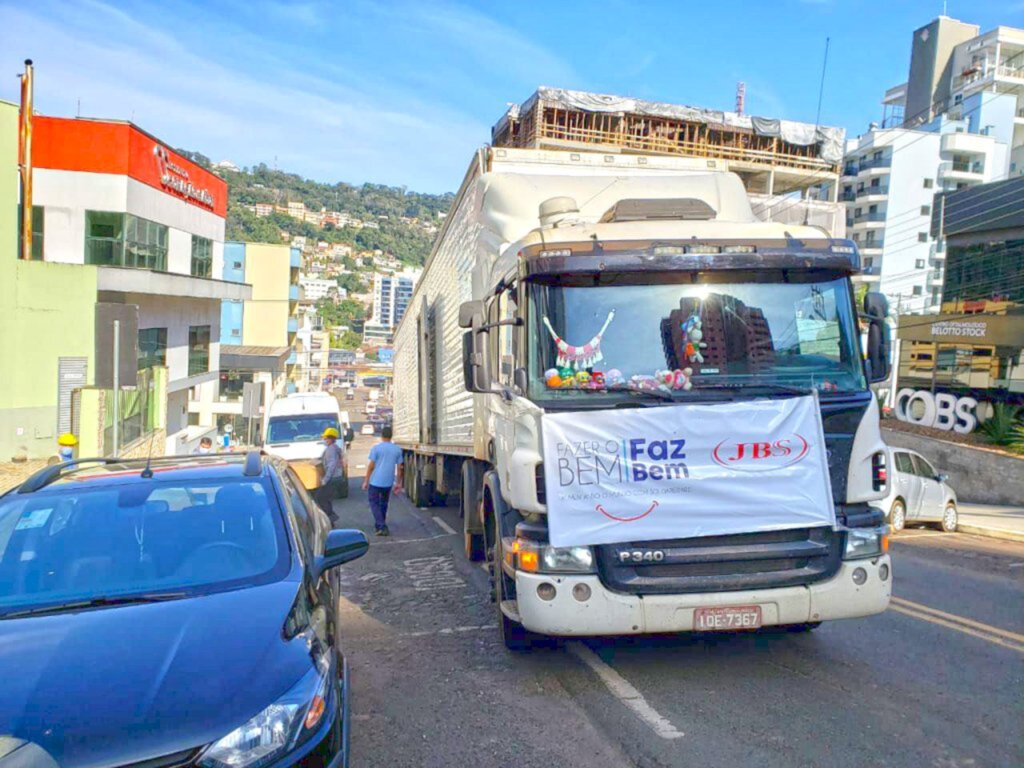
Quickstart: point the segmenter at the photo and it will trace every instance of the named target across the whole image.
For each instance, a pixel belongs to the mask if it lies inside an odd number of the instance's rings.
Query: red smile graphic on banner
[[[606,511],[602,504],[596,504],[595,509],[605,516],[612,520],[619,522],[633,522],[644,518],[653,512],[655,508],[659,506],[659,503],[656,499],[644,513],[630,517],[618,517]]]

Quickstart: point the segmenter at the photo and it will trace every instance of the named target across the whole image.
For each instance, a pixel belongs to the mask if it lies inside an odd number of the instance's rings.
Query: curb
[[[971,534],[991,538],[1011,541],[1024,542],[1024,532],[989,527],[970,524],[959,523],[957,527],[957,533]]]

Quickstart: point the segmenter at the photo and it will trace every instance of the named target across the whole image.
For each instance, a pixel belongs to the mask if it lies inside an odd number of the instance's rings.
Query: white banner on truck
[[[543,415],[545,482],[550,542],[557,547],[647,541],[807,527],[836,525],[822,425],[816,396],[779,399],[761,399],[730,403],[683,405],[589,412],[555,413]]]

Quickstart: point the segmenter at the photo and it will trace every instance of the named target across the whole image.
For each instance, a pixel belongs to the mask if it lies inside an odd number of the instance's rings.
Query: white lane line
[[[662,739],[676,739],[681,738],[685,735],[676,729],[671,722],[651,707],[641,693],[613,669],[605,663],[591,650],[580,642],[569,642],[568,650],[590,668],[600,679],[614,696],[630,709]]]
[[[447,524],[443,519],[438,516],[434,516],[432,518],[437,525],[449,534],[453,535],[457,532]]]
[[[390,539],[386,541],[382,541],[374,540],[371,546],[375,547],[413,543],[425,542],[447,537],[452,534],[438,534],[423,538],[405,539]]]

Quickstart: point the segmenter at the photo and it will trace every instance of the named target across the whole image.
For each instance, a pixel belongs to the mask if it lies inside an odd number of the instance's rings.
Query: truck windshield
[[[284,443],[317,441],[321,439],[324,431],[331,427],[339,430],[339,420],[337,416],[327,415],[297,415],[291,416],[271,417],[268,427],[267,443]]]
[[[629,389],[683,397],[690,391],[717,388],[815,388],[822,392],[847,392],[865,389],[857,325],[848,281],[844,278],[814,280],[808,277],[804,282],[718,282],[577,286],[532,284],[530,288],[530,396],[536,398],[595,396],[604,392]]]

